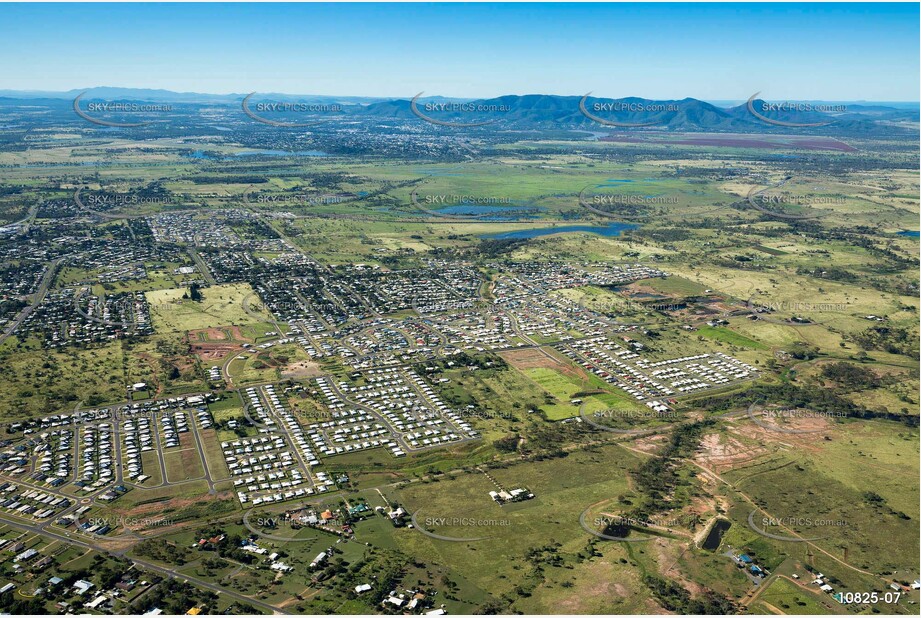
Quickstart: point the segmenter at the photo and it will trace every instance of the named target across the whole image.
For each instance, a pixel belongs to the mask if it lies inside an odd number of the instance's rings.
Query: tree
[[[494,441],[493,444],[498,451],[503,452],[513,452],[517,450],[517,448],[519,437],[514,434],[510,434]]]

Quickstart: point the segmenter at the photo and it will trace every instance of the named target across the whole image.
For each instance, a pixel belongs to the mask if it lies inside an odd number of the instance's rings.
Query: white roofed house
[[[109,598],[104,595],[100,594],[96,598],[89,602],[84,605],[85,608],[95,610],[99,609],[103,606],[109,602]]]
[[[323,565],[326,561],[328,557],[327,552],[324,551],[317,555],[314,560],[310,564],[310,568],[316,568]]]
[[[388,603],[397,607],[401,607],[405,600],[395,596],[389,596],[383,603]]]
[[[73,584],[73,588],[78,595],[82,595],[94,587],[94,584],[88,581],[84,580],[78,580]]]

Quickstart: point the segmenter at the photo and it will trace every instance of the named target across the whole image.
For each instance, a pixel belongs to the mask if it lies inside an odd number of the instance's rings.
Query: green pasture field
[[[213,481],[227,480],[231,478],[222,450],[217,430],[213,429],[201,429],[196,430],[199,432],[207,467]]]
[[[706,326],[702,326],[697,329],[698,333],[703,336],[737,346],[760,350],[766,349],[765,345],[759,342],[739,334],[727,328]]]

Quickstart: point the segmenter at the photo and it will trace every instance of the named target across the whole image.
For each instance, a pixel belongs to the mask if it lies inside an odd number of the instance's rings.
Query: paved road
[[[506,313],[508,319],[514,333],[523,341],[527,342],[530,345],[524,346],[536,350],[550,360],[555,364],[559,365],[563,364],[561,360],[557,358],[543,348],[545,347],[533,340],[522,331],[515,316],[510,312]]]
[[[44,299],[48,292],[55,275],[58,267],[67,256],[63,256],[49,262],[48,267],[43,277],[39,287],[34,296],[32,304],[22,310],[18,316],[9,324],[4,332],[0,336],[0,343],[9,337],[21,324],[38,306]]]
[[[192,418],[192,413],[190,408],[188,412],[190,426],[190,430],[194,437],[199,455],[201,460],[204,473],[204,478],[207,482],[209,487],[209,494],[213,495],[217,493],[207,460],[203,443],[199,433],[198,417]]]
[[[25,236],[28,232],[37,214],[40,204],[34,204],[29,209],[25,217],[15,222],[6,225],[3,227],[21,226],[21,229],[16,233],[20,236]]]
[[[286,427],[287,423],[278,413],[264,389],[260,387],[258,394],[276,423],[276,427],[283,428],[280,432],[284,436],[291,448],[291,450],[300,464],[300,468],[304,471],[308,480],[310,487],[315,488],[317,485],[315,475],[302,454],[300,445],[295,442],[291,437],[290,429]]]
[[[216,285],[217,283],[206,263],[197,251],[193,247],[188,247],[187,251],[199,270],[201,275],[209,285]]]
[[[184,581],[251,605],[273,614],[292,614],[284,609],[221,587],[208,581],[192,576],[180,573],[175,569],[166,568],[144,560],[131,557],[125,558],[146,569],[174,579]],[[119,557],[125,557],[126,550],[113,551],[96,544],[80,540],[69,534],[64,535],[48,530],[41,526],[31,525],[12,520],[0,515],[0,522],[14,528],[53,539],[61,542],[67,545],[80,547]]]

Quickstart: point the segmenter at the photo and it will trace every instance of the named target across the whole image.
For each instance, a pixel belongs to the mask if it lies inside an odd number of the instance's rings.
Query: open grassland
[[[851,285],[825,280],[818,282],[813,278],[789,273],[782,277],[778,273],[749,271],[740,272],[736,270],[714,266],[684,266],[678,264],[667,267],[679,274],[744,302],[750,301],[756,307],[777,308],[772,317],[788,319],[796,315],[818,322],[826,322],[833,319],[897,313],[903,303],[918,307],[918,300],[905,296],[895,297],[874,290],[857,288]]]
[[[285,373],[292,371],[296,372],[296,363],[308,363],[309,357],[300,345],[291,343],[276,346],[263,350],[256,350],[248,351],[235,357],[228,367],[228,372],[235,384],[239,386],[263,382],[279,381]]]
[[[390,452],[380,448],[371,449],[356,453],[346,453],[324,458],[324,468],[334,474],[345,473],[349,475],[351,485],[358,487],[374,486],[383,483],[392,483],[411,480],[416,477],[420,478],[437,473],[445,473],[463,468],[488,462],[494,458],[496,451],[492,445],[479,440],[461,445],[438,449],[427,449],[398,458],[393,457]]]
[[[840,438],[825,442],[812,457],[813,462],[821,468],[823,475],[843,484],[852,490],[861,492],[872,491],[882,496],[893,509],[908,514],[915,522],[919,517],[919,504],[921,498],[917,484],[900,482],[895,479],[921,476],[917,454],[919,441],[918,430],[884,422],[850,422],[842,428]]]
[[[154,328],[159,332],[186,332],[191,330],[211,328],[226,325],[237,325],[271,321],[271,317],[267,312],[249,308],[248,312],[244,309],[243,300],[254,292],[248,284],[226,284],[202,288],[202,301],[195,301],[182,297],[188,293],[187,288],[178,288],[148,292],[146,296],[151,309],[151,317]]]
[[[776,577],[765,590],[758,595],[758,603],[755,607],[761,607],[772,613],[772,607],[777,609],[784,613],[795,614],[819,615],[832,613],[832,604],[838,604],[830,596],[808,588],[783,577]],[[834,613],[846,613],[842,610]]]
[[[788,537],[792,531],[804,537],[818,539],[813,543],[833,556],[843,559],[846,552],[848,562],[858,568],[880,574],[917,567],[918,543],[912,532],[918,513],[917,489],[907,489],[904,482],[897,480],[917,473],[918,432],[897,424],[878,422],[869,423],[847,422],[837,424],[824,433],[828,439],[812,439],[810,448],[778,450],[722,474],[737,489],[753,500],[764,512],[756,512],[756,522],[770,533]],[[782,523],[764,522],[762,517],[777,518]],[[879,469],[868,476],[864,471],[877,465]],[[775,440],[782,445],[786,439],[780,433]],[[748,525],[746,521],[737,521],[743,528]]]
[[[200,437],[203,448],[203,452],[209,473],[213,481],[227,480],[231,478],[223,453],[217,431],[213,429],[203,430],[199,429]]]
[[[439,563],[449,565],[460,575],[494,594],[509,594],[518,586],[528,586],[530,578],[524,557],[529,549],[561,544],[558,552],[567,554],[566,562],[572,562],[591,537],[577,524],[580,513],[594,502],[623,493],[627,488],[625,470],[634,460],[633,454],[613,445],[593,452],[575,452],[564,458],[516,465],[507,468],[490,470],[489,474],[507,489],[526,487],[536,495],[536,499],[502,507],[492,501],[487,492],[497,488],[487,476],[479,472],[473,472],[438,482],[409,485],[398,492],[397,496],[424,527],[426,518],[435,518],[427,529],[437,534],[459,538],[485,536],[488,540],[473,542],[450,542],[433,539],[413,530],[400,530],[396,537],[400,547],[412,555],[425,555]],[[484,523],[464,526],[438,525],[435,519],[442,518],[467,518]],[[494,574],[501,569],[504,576],[496,580]],[[508,569],[509,563],[521,567]]]
[[[3,386],[0,390],[0,406],[5,412],[4,420],[12,420],[38,415],[73,411],[76,407],[89,408],[103,403],[124,402],[128,383],[125,368],[130,356],[121,343],[114,343],[91,349],[66,349],[62,351],[41,350],[36,346],[23,349],[18,347],[14,337],[0,345],[0,376]]]
[[[758,341],[753,338],[737,339],[732,331],[727,328],[722,329],[724,336],[710,338],[696,332],[673,326],[654,327],[655,336],[633,335],[633,338],[644,344],[643,356],[652,360],[672,359],[683,356],[690,356],[703,353],[723,352],[737,358],[758,368],[771,358],[771,351],[759,348],[753,349],[747,339]],[[737,345],[733,340],[747,345]]]
[[[143,474],[150,477],[140,486],[149,487],[154,487],[163,483],[163,474],[157,453],[153,451],[141,453],[141,459],[143,470]]]

